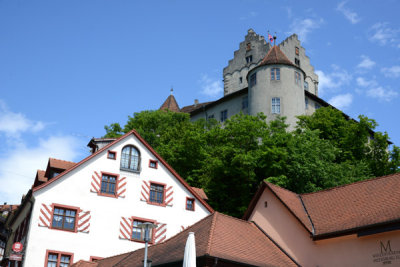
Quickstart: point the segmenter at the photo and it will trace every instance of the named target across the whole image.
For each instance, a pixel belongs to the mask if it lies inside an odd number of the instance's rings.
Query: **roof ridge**
[[[365,183],[386,178],[392,176],[398,175],[400,174],[398,171],[397,173],[389,174],[384,176],[368,178],[367,179],[358,181],[348,184],[339,185],[334,187],[329,188],[318,191],[306,193],[300,194],[302,196],[309,195],[326,192],[345,187],[349,186],[353,186],[353,185]]]
[[[249,222],[249,221],[238,218],[225,214],[217,212],[215,212],[224,217],[230,218],[228,219],[232,219],[242,222],[249,224],[251,224],[251,222]]]
[[[270,182],[268,182],[264,180],[265,183],[269,185],[272,185],[279,188],[284,190],[285,191],[289,192],[298,196],[299,196],[301,195],[297,193],[289,190],[285,188],[274,184]]]
[[[54,158],[50,157],[49,156],[49,161],[50,159],[54,160],[66,162],[72,163],[76,164],[76,162],[70,161],[59,159]]]
[[[210,255],[211,249],[211,239],[212,241],[213,234],[215,227],[217,215],[221,214],[218,212],[214,212],[213,215],[214,215],[211,223],[209,238],[207,242],[206,254],[209,255]]]

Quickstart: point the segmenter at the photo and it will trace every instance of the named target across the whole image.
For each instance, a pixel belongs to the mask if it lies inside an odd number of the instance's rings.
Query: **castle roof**
[[[168,96],[168,97],[161,106],[160,109],[161,110],[167,110],[175,112],[180,112],[180,109],[176,100],[174,96],[172,94]]]
[[[288,59],[286,55],[281,51],[279,47],[275,45],[275,46],[272,47],[264,58],[258,65],[258,66],[269,65],[277,65],[275,64],[287,65],[291,66],[298,67]]]
[[[398,189],[400,186],[400,173],[396,173],[391,175],[375,178],[312,193],[302,194],[297,194],[285,189],[279,187],[270,183],[264,182],[250,204],[243,219],[248,219],[253,211],[257,202],[267,187],[289,210],[302,224],[312,235],[313,239],[315,240],[350,234],[364,235],[380,227],[389,227],[400,222],[400,206],[396,203],[400,203],[400,193]]]

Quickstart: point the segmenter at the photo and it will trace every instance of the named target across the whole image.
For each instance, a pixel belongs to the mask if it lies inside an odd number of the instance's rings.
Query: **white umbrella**
[[[195,239],[194,232],[189,232],[189,234],[186,243],[184,254],[183,267],[196,267],[196,254]]]

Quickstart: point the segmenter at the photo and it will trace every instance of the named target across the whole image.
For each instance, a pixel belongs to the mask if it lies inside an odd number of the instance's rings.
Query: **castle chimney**
[[[195,108],[199,103],[199,100],[197,99],[194,100],[194,104]]]

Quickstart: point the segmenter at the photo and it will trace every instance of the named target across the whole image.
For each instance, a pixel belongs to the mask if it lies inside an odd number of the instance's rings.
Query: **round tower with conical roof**
[[[259,64],[247,74],[248,89],[249,114],[254,115],[262,111],[267,117],[268,121],[276,119],[279,115],[287,117],[286,121],[289,125],[289,130],[292,130],[296,124],[296,116],[305,113],[305,96],[303,84],[305,75],[304,71],[299,67],[290,61],[278,46],[273,46]]]

